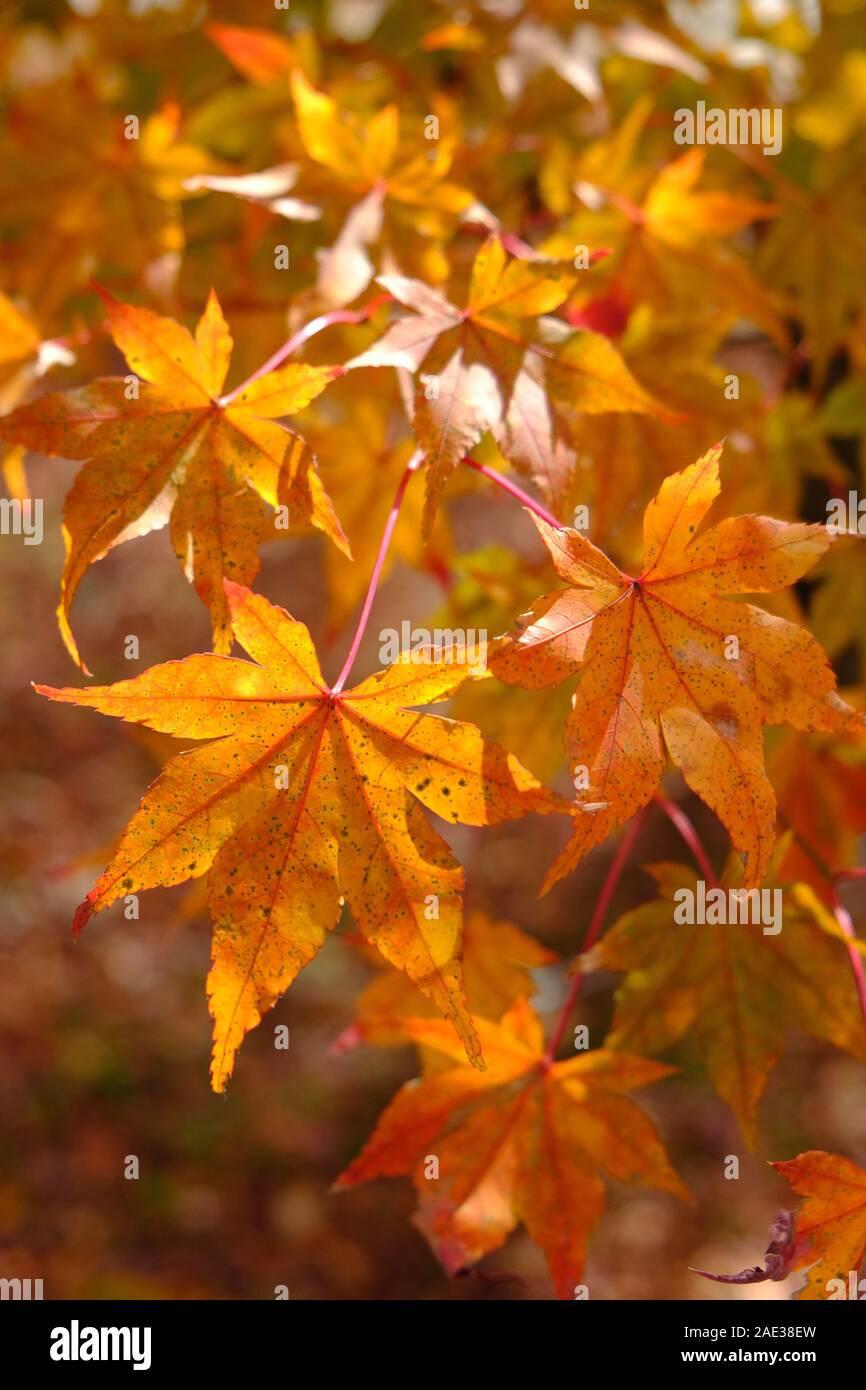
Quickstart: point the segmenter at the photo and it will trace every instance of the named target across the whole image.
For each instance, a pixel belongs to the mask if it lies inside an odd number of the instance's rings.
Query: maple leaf
[[[498,1020],[518,998],[531,996],[536,991],[530,971],[554,963],[558,957],[512,922],[493,919],[483,912],[475,911],[466,918],[463,939],[463,963],[467,1001],[472,1014],[487,1019]],[[380,1046],[397,1045],[405,1041],[402,1029],[402,1019],[429,1016],[434,1012],[406,975],[386,966],[358,998],[355,1019],[345,1042],[363,1041]]]
[[[325,190],[337,189],[350,195],[354,204],[333,247],[317,253],[321,265],[316,287],[327,305],[347,304],[363,291],[375,272],[366,248],[381,244],[383,252],[402,266],[413,248],[421,269],[437,280],[447,275],[448,263],[437,252],[437,245],[475,200],[471,192],[447,180],[457,139],[444,129],[432,148],[429,141],[401,138],[399,106],[388,104],[364,122],[352,113],[342,111],[330,96],[312,86],[299,68],[290,77],[300,140],[309,158],[325,172]]]
[[[651,1121],[624,1093],[668,1076],[673,1069],[638,1057],[602,1049],[556,1064],[544,1056],[541,1024],[525,1000],[519,999],[499,1024],[475,1020],[488,1066],[483,1076],[469,1067],[449,1028],[439,1020],[416,1019],[403,1022],[404,1035],[420,1045],[437,1049],[456,1064],[404,1085],[382,1115],[365,1148],[337,1180],[337,1188],[349,1188],[372,1178],[413,1174],[420,1203],[414,1219],[447,1272],[454,1275],[501,1246],[520,1221],[544,1252],[559,1298],[571,1298],[582,1276],[588,1239],[605,1209],[605,1188],[599,1169],[618,1181],[654,1188],[689,1200]],[[425,1159],[432,1153],[438,1159],[438,1181],[425,1177]]]
[[[669,316],[679,310],[693,311],[696,302],[727,315],[735,305],[741,314],[757,324],[784,348],[787,343],[774,303],[741,256],[725,244],[737,232],[755,222],[775,217],[776,205],[714,189],[698,189],[706,152],[696,148],[673,160],[647,181],[645,166],[632,173],[639,203],[624,195],[631,182],[621,177],[614,188],[608,183],[603,166],[589,172],[577,185],[591,210],[582,211],[543,242],[540,249],[547,255],[573,255],[574,245],[603,246],[612,252],[599,266],[597,280],[631,304],[647,301]],[[626,127],[627,145],[636,137],[636,128]]]
[[[190,194],[183,192],[184,177],[207,172],[212,164],[205,151],[181,138],[181,108],[169,100],[142,120],[134,138],[128,138],[124,116],[106,107],[97,83],[80,68],[74,80],[40,84],[20,94],[9,109],[4,143],[0,152],[0,205],[9,210],[25,254],[16,285],[45,316],[101,267],[127,269],[143,280],[145,268],[153,267],[168,287],[176,274],[185,241],[179,203]]]
[[[396,202],[421,210],[430,202],[457,214],[471,204],[472,196],[467,190],[439,183],[450,165],[452,142],[445,140],[444,149],[433,152],[413,149],[408,159],[400,144],[399,108],[394,104],[384,107],[365,124],[348,112],[342,112],[331,97],[312,86],[298,68],[292,75],[292,87],[301,139],[309,156],[355,193],[364,194],[378,189]]]
[[[461,867],[421,811],[420,803],[451,823],[491,825],[532,812],[551,814],[568,808],[503,749],[485,741],[474,726],[408,710],[407,706],[444,700],[471,672],[466,663],[405,660],[340,693],[326,687],[307,627],[246,588],[226,581],[225,590],[236,637],[257,664],[210,653],[166,663],[128,681],[83,690],[36,687],[39,693],[182,737],[213,740],[173,760],[147,792],[108,865],[75,914],[74,932],[120,896],[209,874],[208,902],[215,929],[208,991],[214,1023],[213,1087],[223,1090],[241,1040],[317,952],[347,900],[364,937],[407,974],[452,1022],[474,1064],[481,1064],[478,1040],[464,1001],[461,959]]]
[[[557,321],[534,322],[563,303],[573,285],[575,276],[560,263],[534,259],[509,260],[498,236],[490,236],[475,257],[465,310],[457,309],[440,292],[416,280],[386,274],[377,280],[398,302],[416,311],[391,325],[381,340],[347,364],[347,368],[390,366],[423,371],[415,401],[413,429],[427,461],[426,527],[430,522],[449,474],[486,432],[491,430],[505,457],[543,482],[561,469],[557,456],[560,415],[579,412],[642,411],[666,414],[636,382],[611,343],[601,335],[582,330],[574,331]]]
[[[728,595],[770,592],[794,583],[833,541],[824,526],[746,515],[725,520],[698,534],[719,489],[719,444],[696,463],[667,478],[644,514],[644,570],[637,579],[622,572],[578,531],[554,528],[533,516],[559,575],[571,587],[540,599],[490,659],[490,671],[503,680],[537,689],[576,674],[578,681],[564,735],[566,751],[579,794],[572,837],[548,874],[545,890],[576,866],[583,856],[652,798],[664,774],[664,745],[691,787],[719,817],[744,859],[746,887],[754,886],[766,873],[775,837],[775,798],[765,770],[761,723],[787,722],[804,729],[832,731],[862,727],[862,719],[835,694],[835,677],[820,647],[807,631],[754,605],[729,601]]]
[[[845,1291],[834,1296],[848,1297],[850,1274],[859,1270],[866,1255],[866,1172],[850,1160],[840,1155],[810,1149],[791,1160],[772,1163],[775,1170],[789,1180],[794,1191],[805,1199],[797,1213],[797,1252],[793,1268],[809,1268],[806,1285],[796,1296],[804,1300],[827,1299],[830,1295],[829,1281],[840,1280]]]
[[[299,35],[297,44],[268,31],[210,24],[208,34],[240,72],[258,86],[273,116],[290,104],[295,118],[281,130],[293,158],[303,156],[305,190],[339,217],[340,229],[332,245],[315,249],[320,269],[308,303],[330,308],[349,303],[363,291],[375,272],[371,251],[378,264],[398,264],[439,282],[449,273],[441,242],[475,200],[471,192],[447,179],[458,137],[450,130],[452,106],[441,93],[433,97],[432,108],[442,128],[434,143],[419,137],[424,122],[402,122],[398,105],[389,104],[364,119],[312,85],[304,73],[319,66],[303,48],[309,33]]]
[[[654,1056],[687,1035],[693,1038],[716,1091],[733,1109],[751,1148],[756,1142],[756,1113],[769,1073],[782,1054],[790,1028],[801,1029],[866,1061],[866,1038],[845,944],[827,931],[795,894],[782,896],[781,931],[766,933],[746,902],[734,921],[682,924],[674,914],[680,890],[696,893],[695,872],[678,863],[646,866],[656,881],[659,896],[626,913],[581,961],[581,970],[625,970],[625,978],[616,990],[614,1019],[605,1045]],[[741,881],[732,862],[721,883],[724,893],[736,892]]]
[[[249,383],[237,395],[221,397],[232,351],[232,338],[213,290],[193,336],[184,326],[143,308],[119,303],[103,291],[111,335],[137,378],[102,378],[80,389],[41,396],[0,421],[0,436],[44,453],[85,460],[63,507],[66,554],[58,616],[66,647],[86,672],[69,624],[69,608],[87,568],[118,543],[171,522],[171,545],[211,615],[215,650],[227,653],[231,644],[231,625],[222,579],[250,582],[257,572],[264,519],[263,503],[288,507],[289,523],[312,523],[347,551],[348,545],[303,440],[276,422],[308,405],[343,369],[333,366],[285,365]]]

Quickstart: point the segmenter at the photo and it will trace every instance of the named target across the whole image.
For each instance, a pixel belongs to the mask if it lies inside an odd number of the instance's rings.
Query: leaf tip
[[[103,302],[108,307],[110,307],[118,303],[118,302],[108,289],[95,279],[90,279],[90,288]]]
[[[90,895],[78,906],[75,912],[72,923],[72,936],[73,942],[77,941],[80,935],[90,918],[93,912],[93,904]]]

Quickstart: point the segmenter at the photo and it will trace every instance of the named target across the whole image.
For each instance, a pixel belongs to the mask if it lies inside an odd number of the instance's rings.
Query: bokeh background
[[[37,698],[29,683],[78,684],[55,627],[62,503],[77,466],[41,457],[26,462],[31,494],[44,499],[44,543],[0,536],[0,649],[2,653],[0,1007],[0,1276],[43,1278],[46,1298],[271,1298],[283,1283],[294,1299],[539,1299],[553,1295],[541,1252],[520,1232],[478,1271],[448,1282],[412,1224],[409,1182],[376,1183],[339,1196],[329,1189],[399,1085],[418,1070],[410,1047],[346,1046],[358,994],[377,974],[346,921],[242,1050],[226,1097],[208,1090],[209,1022],[204,994],[210,936],[199,884],[142,897],[140,921],[125,921],[120,907],[97,917],[74,947],[68,922],[143,791],[176,743]],[[422,109],[430,90],[459,107],[464,140],[454,171],[514,232],[536,244],[564,210],[557,190],[579,175],[581,158],[646,96],[665,112],[705,94],[748,106],[776,87],[787,112],[808,114],[781,165],[806,186],[816,168],[852,169],[845,234],[863,247],[866,11],[861,3],[590,6],[600,34],[628,20],[676,42],[706,77],[651,63],[639,45],[606,48],[595,61],[605,99],[591,101],[560,54],[577,22],[573,5],[294,4],[289,17],[264,4],[46,3],[3,7],[0,42],[5,94],[2,291],[40,314],[43,337],[72,343],[76,360],[51,368],[52,389],[122,368],[103,335],[86,274],[189,321],[214,282],[239,342],[232,386],[278,346],[295,323],[286,298],[310,293],[323,232],[291,228],[300,250],[287,279],[268,270],[274,218],[215,197],[172,204],[185,246],[172,283],[143,276],[140,248],[111,244],[112,223],[94,264],[75,264],[77,231],[60,236],[51,201],[87,174],[94,109],[115,122],[126,109],[153,110],[166,95],[180,102],[185,133],[215,164],[256,168],[284,154],[291,109],[282,93],[246,82],[205,35],[205,21],[266,26],[318,51],[322,74],[371,110],[391,98]],[[688,1039],[670,1055],[680,1073],[641,1095],[695,1199],[692,1208],[655,1194],[612,1187],[586,1275],[594,1298],[786,1297],[794,1281],[720,1293],[688,1272],[688,1265],[731,1271],[760,1261],[769,1224],[790,1193],[766,1165],[814,1146],[866,1160],[866,1069],[856,1060],[794,1033],[762,1103],[759,1148],[749,1155],[731,1114],[710,1089]],[[844,264],[823,294],[843,297],[834,339],[816,371],[796,345],[818,338],[807,271],[801,318],[786,300],[789,357],[764,333],[737,336],[723,314],[705,357],[716,373],[735,362],[761,407],[734,441],[732,467],[743,495],[769,496],[775,513],[823,520],[826,497],[858,482],[864,407],[862,285],[847,288]],[[415,498],[357,668],[375,670],[378,628],[460,613],[502,628],[550,578],[519,509],[472,478],[456,483],[432,554],[419,555]],[[519,924],[564,961],[535,971],[536,1005],[550,1023],[566,991],[565,965],[579,947],[613,850],[606,845],[548,899],[536,897],[542,873],[561,843],[562,827],[531,819],[493,831],[444,830],[468,869],[470,908]],[[128,677],[124,638],[138,636],[143,667],[209,647],[208,617],[174,561],[163,531],[112,551],[83,584],[74,625],[100,682]],[[306,422],[363,567],[406,457],[396,392],[378,383],[375,403],[339,391]],[[310,535],[266,545],[258,588],[311,626],[328,675],[340,669],[362,586]],[[855,603],[866,582],[863,559],[848,542],[846,569],[823,572],[796,600],[827,642],[846,687],[862,684]],[[469,715],[562,788],[555,695],[541,712],[515,698],[506,716],[482,700]],[[649,443],[650,467],[613,500],[606,539],[628,554],[630,530],[657,477],[691,459],[688,429],[663,453]],[[616,894],[610,920],[652,891],[640,863],[686,855],[667,821],[653,812]],[[309,360],[344,360],[372,337],[368,326],[334,329],[310,347]],[[722,830],[672,775],[666,789],[686,804],[719,865],[727,850]],[[22,103],[66,125],[32,156],[17,124]],[[598,1037],[609,1018],[612,980],[593,979],[580,1014]],[[530,74],[506,101],[495,70],[507,53]],[[528,38],[514,38],[519,17],[548,35],[548,55],[533,66]],[[836,863],[857,854],[857,824],[838,830]],[[426,34],[453,24],[478,38],[424,44]],[[453,256],[465,266],[479,239],[454,232]],[[866,899],[855,884],[844,891],[854,922],[862,922]],[[723,1155],[740,1155],[740,1181],[723,1179]],[[694,427],[705,448],[720,432],[706,416]],[[273,1049],[273,1024],[290,1027],[290,1050]],[[782,770],[797,748],[770,740]],[[139,1180],[123,1178],[127,1155],[139,1157]],[[718,179],[733,186],[741,173],[718,162]],[[822,581],[836,596],[814,617]],[[377,470],[375,486],[358,484],[362,465]],[[658,148],[677,154],[659,120]],[[130,234],[118,211],[114,236]]]

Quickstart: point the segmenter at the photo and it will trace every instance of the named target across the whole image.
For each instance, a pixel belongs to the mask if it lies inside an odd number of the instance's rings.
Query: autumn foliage
[[[47,668],[15,671],[40,696],[122,720],[107,740],[140,739],[159,770],[122,829],[129,798],[100,785],[111,845],[81,829],[61,873],[76,938],[106,908],[147,915],[148,890],[171,888],[176,921],[210,915],[211,1086],[233,1103],[246,1084],[241,1043],[269,1017],[291,1018],[294,981],[340,950],[375,970],[372,982],[331,999],[332,1058],[402,1048],[404,1078],[357,1154],[317,1175],[322,1190],[401,1176],[415,1184],[415,1221],[447,1275],[471,1270],[522,1226],[543,1254],[558,1298],[584,1297],[613,1182],[658,1192],[708,1239],[689,1150],[702,1149],[718,1183],[736,1144],[773,1162],[777,1217],[765,1263],[731,1275],[681,1268],[686,1287],[792,1279],[791,1290],[815,1300],[860,1267],[866,1246],[866,1150],[811,1121],[785,1069],[788,1042],[849,1058],[861,1088],[866,1052],[866,950],[857,932],[858,840],[866,830],[864,683],[866,338],[864,151],[862,5],[830,3],[820,33],[791,5],[772,23],[731,4],[729,29],[681,23],[666,4],[413,5],[404,0],[364,6],[365,21],[314,4],[135,8],[109,0],[0,30],[0,61],[9,83],[0,146],[4,255],[0,293],[0,426],[9,520],[47,499],[58,628],[40,599],[37,629]],[[680,113],[698,104],[780,113],[782,142],[679,140]],[[141,643],[121,610],[109,624],[109,574],[140,585],[162,645]],[[685,1081],[718,1118],[683,1143]],[[26,693],[25,720],[87,720]],[[787,1128],[762,1126],[767,1087],[781,1095]],[[496,879],[508,856],[526,879],[523,900]],[[720,904],[716,917],[678,919],[682,900]],[[756,1258],[773,1211],[748,1213]],[[68,879],[101,867],[77,910]],[[399,636],[397,656],[384,646],[385,614]]]

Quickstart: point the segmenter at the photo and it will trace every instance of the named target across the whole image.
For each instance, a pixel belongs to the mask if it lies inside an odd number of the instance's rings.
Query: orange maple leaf
[[[477,909],[466,918],[463,939],[463,962],[467,998],[472,1014],[489,1019],[498,1020],[519,997],[528,997],[536,992],[531,971],[554,963],[558,959],[555,953],[510,921],[492,918]],[[358,998],[354,1022],[350,1027],[340,1050],[346,1050],[349,1044],[362,1040],[380,1046],[398,1045],[404,1041],[401,1029],[401,1019],[432,1016],[433,1011],[404,973],[393,970],[376,958],[375,963],[384,966]]]
[[[808,1268],[807,1283],[797,1297],[806,1300],[850,1297],[850,1274],[856,1275],[866,1257],[866,1172],[846,1157],[810,1149],[791,1160],[772,1164],[776,1171],[789,1180],[794,1191],[806,1199],[797,1213],[795,1269]],[[830,1281],[842,1281],[842,1287],[833,1292]]]
[[[377,281],[400,303],[416,311],[392,324],[381,340],[347,364],[347,368],[388,366],[423,371],[415,399],[414,430],[427,462],[427,528],[450,472],[489,430],[507,457],[551,490],[551,479],[562,472],[560,416],[584,412],[634,411],[668,415],[638,384],[607,337],[555,321],[537,322],[566,300],[576,276],[560,262],[526,259],[509,261],[498,236],[486,240],[474,261],[466,309],[457,309],[440,292],[419,281],[400,276],[382,275]]]
[[[598,210],[582,210],[544,243],[541,248],[547,255],[570,254],[575,243],[603,246],[612,252],[600,265],[598,280],[628,304],[649,302],[669,316],[700,303],[706,311],[725,313],[735,306],[739,314],[758,324],[784,348],[786,338],[771,297],[740,256],[727,244],[736,233],[756,222],[772,219],[779,210],[775,204],[714,189],[699,188],[706,152],[695,147],[655,172],[640,165],[614,173],[598,164],[581,182]],[[623,196],[623,188],[632,187],[641,204]],[[612,176],[616,187],[606,186]]]
[[[297,116],[299,136],[310,159],[323,167],[341,184],[359,196],[376,193],[382,206],[386,200],[401,206],[410,226],[417,221],[428,236],[441,232],[440,218],[443,213],[459,214],[472,204],[471,191],[443,181],[450,167],[455,140],[447,136],[432,154],[413,138],[406,144],[400,140],[400,109],[395,103],[385,106],[364,123],[350,113],[342,111],[331,97],[311,86],[299,68],[292,73],[291,83]]]
[[[303,440],[276,422],[308,405],[342,369],[336,366],[285,365],[252,381],[238,394],[220,397],[230,363],[232,338],[213,290],[193,335],[182,325],[137,306],[121,304],[103,291],[109,330],[135,376],[100,379],[81,389],[39,397],[1,420],[0,434],[8,440],[48,454],[88,460],[75,480],[64,507],[65,564],[58,617],[67,649],[86,672],[69,624],[69,607],[88,566],[117,544],[171,522],[172,546],[211,614],[215,650],[226,653],[231,647],[231,624],[222,579],[250,582],[259,570],[258,548],[264,525],[262,502],[286,507],[289,525],[312,523],[348,553],[347,542]]]
[[[588,1238],[605,1210],[605,1188],[599,1170],[620,1181],[655,1188],[688,1200],[688,1193],[672,1168],[651,1120],[623,1093],[670,1075],[673,1068],[621,1052],[600,1049],[556,1064],[544,1055],[541,1023],[525,1000],[520,999],[498,1024],[475,1018],[488,1069],[483,1075],[471,1069],[447,1025],[436,1019],[403,1020],[403,1035],[450,1058],[454,1065],[404,1085],[382,1115],[365,1148],[336,1182],[344,1189],[375,1177],[412,1174],[421,1200],[414,1219],[446,1270],[453,1275],[501,1246],[520,1221],[544,1251],[559,1298],[572,1298],[582,1275]],[[438,1180],[432,1181],[424,1170],[431,1155],[438,1161]]]
[[[584,855],[652,798],[664,772],[663,741],[690,786],[720,818],[744,860],[745,886],[757,884],[766,872],[775,838],[775,797],[764,767],[762,723],[787,723],[813,731],[862,727],[862,718],[837,696],[834,673],[818,643],[807,631],[750,604],[730,601],[725,595],[771,592],[794,582],[810,568],[833,540],[824,526],[746,515],[725,520],[697,535],[719,491],[719,444],[696,463],[666,479],[644,516],[644,570],[637,579],[623,573],[578,531],[554,528],[533,517],[558,574],[571,587],[540,599],[490,659],[490,670],[503,680],[531,688],[579,677],[564,739],[579,799],[572,837],[548,874],[546,889],[575,867]]]
[[[209,171],[214,163],[203,149],[184,138],[182,113],[176,102],[167,99],[141,121],[140,131],[130,139],[125,118],[106,104],[99,76],[80,65],[70,78],[38,83],[17,92],[7,107],[0,145],[0,205],[22,239],[24,254],[16,268],[15,288],[26,295],[42,319],[62,309],[70,294],[86,286],[97,266],[113,271],[120,267],[144,286],[148,267],[166,289],[174,283],[185,247],[180,204],[186,197],[184,178]]]
[[[312,86],[299,68],[290,77],[300,143],[317,171],[309,171],[310,188],[331,205],[334,193],[350,196],[353,205],[332,247],[318,251],[320,266],[316,290],[325,303],[332,306],[348,303],[361,293],[375,273],[368,249],[377,248],[376,264],[414,264],[426,278],[440,280],[446,277],[449,265],[440,248],[443,239],[474,201],[472,192],[448,180],[457,137],[444,129],[431,150],[430,142],[420,139],[416,123],[403,121],[402,137],[400,107],[389,103],[363,122],[354,113],[342,110],[330,96]]]
[[[411,978],[453,1024],[474,1064],[482,1065],[478,1038],[465,1004],[461,952],[463,871],[421,810],[418,801],[452,824],[491,825],[532,812],[547,814],[568,810],[568,803],[546,789],[505,750],[484,740],[476,727],[406,709],[447,698],[472,672],[466,662],[404,660],[340,694],[327,688],[307,627],[242,586],[225,582],[235,634],[255,663],[207,653],[160,665],[130,680],[83,690],[36,687],[38,693],[186,738],[212,741],[171,761],[145,795],[109,862],[74,917],[76,935],[91,916],[127,894],[198,877],[209,871],[208,901],[215,928],[208,991],[214,1023],[213,1087],[223,1090],[242,1039],[317,952],[347,900],[364,937]]]

